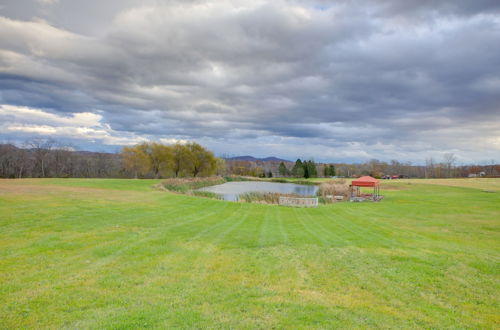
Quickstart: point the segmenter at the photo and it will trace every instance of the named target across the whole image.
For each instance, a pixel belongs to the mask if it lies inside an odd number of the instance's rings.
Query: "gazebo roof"
[[[379,183],[380,182],[376,179],[370,176],[364,176],[352,181],[352,186],[367,187],[374,187],[378,185]]]

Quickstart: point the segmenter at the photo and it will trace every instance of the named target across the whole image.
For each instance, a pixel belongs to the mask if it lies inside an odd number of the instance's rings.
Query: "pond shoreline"
[[[294,178],[260,178],[240,176],[215,176],[211,177],[175,178],[165,179],[155,186],[158,190],[168,191],[173,193],[213,199],[237,202],[241,202],[271,204],[278,204],[279,197],[297,197],[301,198],[309,196],[317,197],[320,204],[330,204],[349,200],[350,192],[350,188],[348,184],[345,180],[312,181]],[[232,182],[254,182],[291,184],[299,186],[316,186],[314,193],[306,194],[293,191],[268,191],[260,189],[240,191],[238,198],[227,199],[222,196],[223,192],[211,191],[205,188],[226,184]],[[339,195],[343,196],[342,200],[336,199]],[[304,187],[301,189],[308,189]]]
[[[241,176],[216,176],[212,177],[186,178],[173,178],[164,180],[156,186],[157,189],[167,191],[174,193],[190,195],[207,198],[225,200],[220,195],[209,191],[204,191],[200,189],[223,184],[230,182],[262,182],[277,183],[313,186],[319,186],[320,182],[315,182],[291,178],[260,178]],[[242,202],[276,204],[276,200],[281,196],[294,197],[304,197],[303,195],[297,194],[292,194],[268,192],[262,192],[248,191],[237,201]]]
[[[241,200],[248,201],[252,201],[262,199],[270,202],[274,204],[277,204],[280,196],[295,197],[316,197],[318,190],[318,186],[308,185],[303,185],[295,183],[286,182],[258,181],[246,181],[244,182],[228,182],[214,186],[211,186],[198,189],[199,192],[207,192],[214,193],[222,197],[220,198],[228,201],[237,201]]]

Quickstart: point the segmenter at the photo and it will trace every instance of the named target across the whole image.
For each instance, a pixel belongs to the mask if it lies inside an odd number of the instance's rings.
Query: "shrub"
[[[350,193],[350,186],[344,183],[339,183],[339,181],[329,181],[324,183],[323,183],[319,186],[318,195],[318,196],[322,197],[323,202],[324,201],[328,201],[328,198],[325,196],[343,196],[344,198],[345,199],[349,197]]]
[[[324,198],[326,197],[319,196],[318,199],[318,203],[323,204],[327,204],[332,202],[332,200],[330,199]]]

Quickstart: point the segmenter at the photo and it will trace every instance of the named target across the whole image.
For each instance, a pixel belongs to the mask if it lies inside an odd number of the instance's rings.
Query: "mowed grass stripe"
[[[270,225],[270,216],[271,208],[265,208],[263,217],[262,221],[260,224],[260,229],[258,239],[258,247],[262,247],[266,245],[269,239],[269,236],[273,234],[274,233],[270,233],[269,229]]]
[[[276,208],[276,217],[279,227],[279,231],[281,235],[281,242],[284,244],[288,245],[290,241],[289,236],[286,229],[284,221],[282,212],[282,208]]]
[[[235,207],[231,207],[230,213],[226,215],[221,212],[217,212],[213,219],[213,223],[209,223],[205,226],[202,226],[201,230],[193,233],[188,239],[188,241],[202,240],[207,238],[210,239],[217,231],[220,228],[224,229],[234,223],[235,219],[239,218],[240,216],[241,205],[236,204]],[[230,204],[226,203],[226,206]]]
[[[258,248],[260,244],[258,240],[260,236],[262,223],[264,218],[262,205],[254,205],[242,203],[238,203],[241,205],[240,216],[247,214],[250,215],[247,222],[246,220],[237,231],[233,232],[231,236],[226,238],[220,242],[221,246],[227,248],[233,248],[237,249],[242,248]]]
[[[301,219],[305,219],[306,222],[307,220],[308,228],[314,232],[317,237],[321,237],[323,242],[325,242],[325,246],[342,246],[351,245],[353,242],[338,234],[333,230],[329,230],[325,228],[324,224],[328,223],[330,219],[323,216],[316,217],[312,218],[311,213],[317,210],[299,209],[297,213],[301,214]]]
[[[268,206],[269,210],[268,217],[267,234],[265,238],[265,242],[264,246],[275,246],[286,245],[288,241],[288,238],[285,230],[283,224],[281,217],[282,215],[281,211],[285,207],[278,207]]]
[[[375,214],[366,212],[362,209],[359,210],[359,214],[354,215],[352,211],[354,208],[346,206],[347,207],[341,207],[337,210],[334,223],[339,226],[344,236],[353,237],[352,241],[359,245],[370,243],[377,246],[390,247],[398,243],[392,238],[393,231],[390,230],[388,226],[384,226],[384,231],[380,230],[380,225],[374,222]],[[324,213],[324,210],[319,210],[319,212]],[[357,220],[362,219],[359,223]]]
[[[293,209],[296,216],[296,217],[302,225],[305,231],[311,235],[315,240],[319,240],[318,244],[320,241],[322,246],[327,246],[329,245],[329,241],[328,236],[326,236],[320,231],[316,229],[314,229],[314,225],[310,223],[310,218],[307,213],[308,209],[305,212],[303,208],[296,208],[294,209]]]
[[[262,206],[263,216],[263,220],[260,225],[260,231],[258,239],[258,243],[259,247],[263,247],[281,245],[286,243],[286,238],[283,234],[282,219],[280,218],[282,215],[280,211],[281,207],[275,207],[268,205],[264,205],[266,206]]]

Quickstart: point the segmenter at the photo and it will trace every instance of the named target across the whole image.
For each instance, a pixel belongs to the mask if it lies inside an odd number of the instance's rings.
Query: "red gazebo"
[[[357,192],[358,197],[359,195],[359,187],[373,187],[374,189],[373,197],[375,201],[376,200],[378,199],[380,190],[379,185],[379,180],[376,179],[370,176],[364,176],[359,178],[352,181],[351,186],[354,187],[358,187]]]

